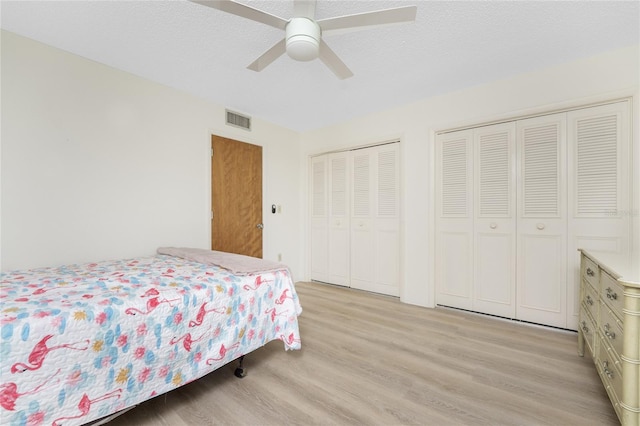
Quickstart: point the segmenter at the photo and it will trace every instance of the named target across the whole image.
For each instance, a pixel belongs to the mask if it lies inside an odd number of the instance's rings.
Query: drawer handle
[[[497,228],[497,224],[493,222],[490,224],[490,228],[492,229],[496,229]]]
[[[585,321],[582,321],[582,331],[587,334],[589,333],[589,328],[587,326]]]
[[[593,299],[589,296],[591,295],[587,295],[586,298],[586,303],[591,306],[594,304]]]
[[[609,287],[606,289],[607,293],[606,297],[612,300],[617,300],[617,293],[614,292],[611,288],[612,287]]]
[[[595,274],[593,270],[591,268],[587,267],[586,274],[589,276],[593,277]]]
[[[610,330],[610,326],[608,323],[603,326],[605,336],[609,338],[611,340],[615,339],[616,334],[614,334],[616,333],[608,330]]]
[[[614,374],[612,370],[609,370],[608,365],[608,361],[603,361],[603,371],[607,376],[608,378],[612,379],[614,378]]]

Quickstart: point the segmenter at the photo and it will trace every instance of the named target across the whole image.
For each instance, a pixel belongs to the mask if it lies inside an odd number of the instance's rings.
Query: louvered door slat
[[[394,149],[389,151],[383,151],[379,152],[378,157],[378,216],[385,217],[392,217],[397,215],[397,211],[398,201],[397,197],[398,193],[397,170],[398,158]]]
[[[313,162],[313,206],[312,210],[314,216],[323,216],[326,214],[325,179],[325,162]]]
[[[346,164],[346,156],[331,159],[331,212],[332,216],[342,216],[346,215],[347,209],[347,198],[346,193],[347,189],[346,184],[347,180],[346,171],[347,171]]]
[[[558,216],[559,198],[559,163],[558,153],[559,129],[556,123],[537,127],[524,128],[521,144],[523,153],[522,166],[523,216],[550,217]]]
[[[510,140],[508,132],[499,132],[492,134],[480,135],[478,140],[479,160],[479,217],[508,217],[510,213],[511,192],[510,177],[511,170],[510,147]]]
[[[607,217],[612,211],[616,211],[618,202],[617,196],[618,188],[618,155],[617,151],[618,129],[617,114],[590,118],[576,121],[576,145],[577,149],[576,168],[576,198],[577,216],[592,216]]]
[[[468,173],[469,166],[467,162],[468,155],[467,150],[467,139],[455,139],[451,140],[443,141],[441,146],[442,154],[442,199],[441,201],[443,217],[463,217],[467,215],[468,208],[467,203]]]
[[[358,154],[353,156],[353,202],[354,206],[353,211],[354,216],[362,216],[367,217],[370,213],[370,185],[369,154]]]

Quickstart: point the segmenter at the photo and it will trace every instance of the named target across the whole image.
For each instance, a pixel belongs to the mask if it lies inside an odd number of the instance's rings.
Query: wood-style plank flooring
[[[577,333],[535,326],[444,308],[429,309],[403,304],[395,298],[315,283],[298,283],[296,287],[303,307],[300,325],[303,350],[285,352],[281,341],[272,342],[246,357],[247,376],[241,380],[233,376],[235,362],[177,390],[148,401],[110,422],[108,426],[195,425],[405,425],[618,425],[618,420],[590,358],[577,356]]]

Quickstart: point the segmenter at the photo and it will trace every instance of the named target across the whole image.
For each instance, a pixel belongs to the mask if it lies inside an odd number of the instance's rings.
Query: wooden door
[[[262,147],[234,140],[212,135],[212,161],[211,165],[212,199],[211,248],[216,250],[262,258]]]

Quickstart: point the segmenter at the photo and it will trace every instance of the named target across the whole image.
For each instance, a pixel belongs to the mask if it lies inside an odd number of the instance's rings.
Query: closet
[[[438,134],[436,140],[436,304],[564,328],[577,328],[579,248],[594,249],[622,253],[629,249],[629,238],[630,174],[629,100]]]
[[[381,145],[315,156],[310,159],[310,204],[311,242],[310,271],[312,280],[351,287],[394,296],[399,296],[400,244],[400,216],[399,212],[400,200],[399,141]]]

